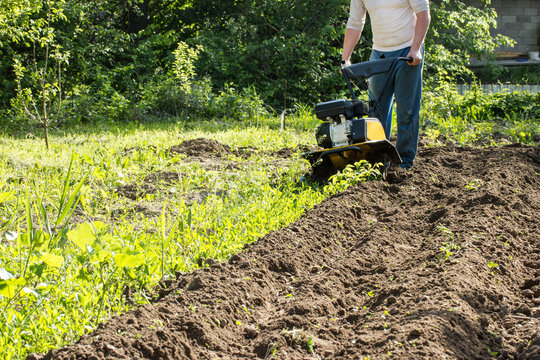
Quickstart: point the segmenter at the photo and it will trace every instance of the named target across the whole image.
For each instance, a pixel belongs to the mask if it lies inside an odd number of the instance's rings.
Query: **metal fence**
[[[526,85],[504,84],[481,84],[482,91],[485,93],[511,92],[518,91],[527,91],[532,93],[536,93],[540,92],[540,85]],[[457,84],[458,93],[462,94],[471,90],[472,84]]]

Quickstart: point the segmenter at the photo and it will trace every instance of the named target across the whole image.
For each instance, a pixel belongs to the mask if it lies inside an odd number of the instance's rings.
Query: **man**
[[[378,106],[375,110],[375,115],[382,121],[386,136],[389,140],[392,126],[392,112],[394,96],[397,107],[397,140],[396,147],[403,161],[400,167],[408,169],[413,165],[417,150],[419,127],[419,116],[422,87],[422,72],[424,51],[423,44],[430,23],[429,0],[351,0],[350,13],[345,34],[342,58],[342,64],[350,65],[350,57],[359,40],[365,23],[366,13],[370,16],[373,35],[373,46],[370,60],[395,57],[412,57],[412,62],[398,61],[395,71],[390,73],[375,75],[369,79],[370,100],[378,100]]]

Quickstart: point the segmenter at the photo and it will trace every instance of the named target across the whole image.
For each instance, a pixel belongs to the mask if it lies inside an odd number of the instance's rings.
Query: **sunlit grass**
[[[40,352],[69,343],[101,322],[131,306],[149,301],[160,279],[174,277],[175,272],[193,270],[205,259],[225,260],[248,243],[295,220],[306,210],[329,195],[297,181],[309,169],[297,150],[288,160],[273,156],[272,152],[285,148],[294,149],[312,143],[312,128],[304,128],[292,119],[283,132],[269,118],[252,125],[243,123],[235,124],[204,123],[187,126],[182,123],[148,124],[132,124],[123,129],[102,130],[51,134],[51,151],[45,151],[43,143],[37,139],[1,139],[0,144],[0,226],[0,306],[2,310],[0,348],[6,359],[23,358],[29,352]],[[248,146],[254,148],[252,155],[246,159],[229,154],[216,160],[216,164],[207,167],[180,154],[169,154],[166,149],[194,138],[213,139],[234,149]],[[180,174],[173,182],[152,182],[153,191],[126,198],[119,190],[123,186],[144,184],[146,176],[165,172]],[[190,194],[204,193],[204,198],[189,202]]]

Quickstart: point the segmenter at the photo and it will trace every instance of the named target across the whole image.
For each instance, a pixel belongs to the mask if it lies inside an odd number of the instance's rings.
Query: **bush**
[[[246,5],[243,11],[224,17],[225,22],[206,22],[196,38],[191,39],[194,43],[201,44],[204,49],[197,65],[197,74],[210,76],[215,84],[221,88],[232,82],[240,88],[255,86],[265,102],[277,108],[283,108],[285,93],[288,105],[298,102],[315,103],[319,98],[329,96],[343,87],[338,68],[341,51],[341,40],[345,26],[349,2],[345,0],[327,0],[282,2],[267,0],[257,0]],[[288,87],[285,92],[285,81]]]
[[[540,93],[534,94],[527,92],[504,92],[492,94],[483,93],[479,86],[475,86],[472,90],[461,95],[457,91],[454,85],[444,85],[430,91],[429,90],[424,93],[424,108],[427,113],[426,115],[445,117],[459,117],[468,121],[496,120],[498,121],[509,120],[540,119]]]
[[[512,142],[532,143],[536,134],[540,134],[540,93],[534,94],[527,92],[507,92],[492,94],[483,93],[478,85],[464,95],[459,94],[455,86],[450,84],[444,84],[436,88],[425,91],[421,116],[424,121],[424,128],[429,137],[436,138],[440,133],[451,137],[456,141],[462,144],[467,144],[478,141],[482,143],[487,140],[490,145],[493,140],[493,134]]]
[[[248,87],[238,92],[232,84],[225,84],[223,90],[215,92],[208,77],[198,81],[194,81],[195,73],[195,63],[202,48],[199,46],[195,48],[189,46],[184,42],[180,42],[174,52],[175,60],[172,64],[172,68],[167,75],[157,76],[145,89],[138,107],[142,114],[150,114],[160,116],[181,116],[187,119],[194,117],[213,118],[222,118],[236,120],[244,120],[266,114],[263,102],[253,87]]]
[[[494,64],[487,64],[485,67],[474,69],[472,69],[477,79],[482,83],[525,84],[540,84],[540,64],[532,64],[524,66],[510,67],[506,67]]]
[[[187,92],[184,84],[180,84],[177,79],[166,76],[158,76],[156,79],[146,86],[143,92],[142,98],[138,105],[138,110],[141,115],[150,115],[160,117],[166,117],[171,116],[175,117],[184,116],[190,117],[195,116],[203,116],[206,112],[206,107],[211,89],[210,83],[206,80],[190,83]]]
[[[227,84],[222,91],[213,91],[209,79],[192,82],[188,91],[175,79],[167,78],[151,83],[145,90],[138,108],[141,114],[162,117],[186,117],[186,121],[193,118],[214,119],[245,120],[268,115],[262,100],[253,88],[242,89],[238,92],[232,84]]]
[[[132,116],[133,112],[133,108],[132,101],[128,99],[121,93],[114,90],[107,78],[102,78],[100,83],[93,86],[81,85],[74,87],[65,100],[64,111],[61,120],[61,125],[75,125],[89,123],[111,123],[129,120]]]
[[[208,101],[206,109],[206,115],[211,118],[217,117],[218,118],[238,120],[248,120],[262,116],[268,115],[263,102],[259,95],[253,87],[249,87],[238,91],[233,87],[233,84],[226,84],[224,89],[217,94],[212,94]]]

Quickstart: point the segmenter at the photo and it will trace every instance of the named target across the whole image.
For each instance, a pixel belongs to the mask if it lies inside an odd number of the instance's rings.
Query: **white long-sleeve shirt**
[[[423,11],[429,10],[429,0],[351,0],[350,11],[350,16],[346,27],[362,31],[364,27],[367,12],[370,16],[373,35],[373,49],[380,51],[392,51],[402,49],[411,45],[413,41],[416,22],[416,13]]]

